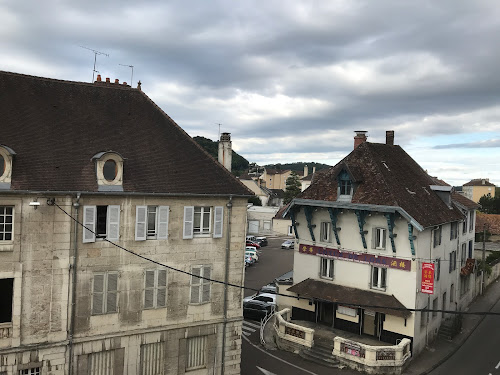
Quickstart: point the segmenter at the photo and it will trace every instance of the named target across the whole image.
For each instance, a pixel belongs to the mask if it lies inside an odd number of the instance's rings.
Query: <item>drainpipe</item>
[[[77,234],[78,232],[78,226],[76,222],[74,224],[74,241],[73,258],[71,266],[70,264],[70,269],[72,272],[72,279],[71,302],[71,311],[69,331],[69,340],[68,344],[69,348],[69,358],[68,363],[69,367],[68,371],[68,375],[72,375],[73,349],[74,328],[75,324],[76,308],[76,294],[77,272],[78,246]],[[79,200],[80,202],[81,193],[77,193],[76,197],[76,201],[72,204],[75,209],[75,216],[78,220],[78,214],[80,205]]]
[[[227,216],[228,218],[228,222],[226,234],[226,249],[225,266],[224,289],[224,314],[222,339],[221,360],[221,375],[224,375],[225,371],[226,334],[227,324],[227,313],[228,305],[227,301],[228,295],[229,270],[230,252],[231,226],[232,202],[232,195],[230,195],[229,200],[226,206],[228,210]]]

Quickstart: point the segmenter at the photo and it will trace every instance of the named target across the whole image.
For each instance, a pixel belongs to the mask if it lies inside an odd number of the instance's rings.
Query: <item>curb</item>
[[[477,328],[483,321],[487,317],[484,314],[479,320],[472,328],[468,334],[457,344],[459,344],[440,360],[428,369],[418,374],[420,375],[426,375],[435,370],[457,352],[459,348],[463,345]],[[500,297],[495,300],[488,310],[489,313],[500,300]]]

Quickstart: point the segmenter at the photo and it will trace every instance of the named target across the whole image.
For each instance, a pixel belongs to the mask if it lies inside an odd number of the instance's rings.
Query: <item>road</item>
[[[500,330],[498,326],[498,316],[486,316],[485,318],[465,342],[446,362],[430,373],[432,375],[464,374],[485,375],[500,375]],[[494,306],[492,311],[496,312],[500,312],[500,300]]]
[[[259,328],[259,321],[245,320],[243,323],[241,375],[279,375],[283,374],[290,375],[326,375],[341,374],[346,375],[359,373],[346,369],[341,370],[327,367],[304,360],[296,354],[279,350],[267,351],[260,345]],[[258,263],[248,268],[245,272],[245,286],[250,288],[257,289],[289,271],[293,268],[293,251],[281,249],[280,246],[284,239],[269,239],[269,245],[263,248]],[[253,294],[252,290],[245,290],[245,296]]]

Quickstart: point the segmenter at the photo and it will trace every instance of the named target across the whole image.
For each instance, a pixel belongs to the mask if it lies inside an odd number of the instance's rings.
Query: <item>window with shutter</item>
[[[118,273],[114,272],[109,272],[111,273],[107,273],[107,284],[106,307],[106,313],[113,313],[117,312],[117,297],[118,291],[117,287],[118,279]]]
[[[107,239],[113,241],[119,240],[120,212],[120,205],[110,205],[108,206],[84,206],[83,219],[84,228],[83,231],[83,243],[94,242],[98,239]]]
[[[107,208],[107,240],[119,240],[119,233],[120,211],[120,205],[109,205]]]
[[[198,304],[205,303],[210,301],[210,294],[211,282],[203,278],[211,279],[211,266],[193,266],[191,272],[193,274],[191,277],[190,304]]]
[[[210,300],[210,294],[211,284],[210,280],[202,279],[202,303],[209,302]],[[211,277],[211,270],[210,266],[204,266],[203,269],[203,276],[210,279]]]
[[[193,237],[193,230],[194,210],[194,206],[185,206],[184,208],[184,212],[183,233],[183,239],[192,239]]]
[[[118,291],[117,287],[118,281],[118,272],[105,272],[103,273],[95,273],[93,278],[92,305],[92,314],[97,315],[117,312],[117,301]]]
[[[95,230],[96,214],[96,206],[84,206],[83,213],[83,222],[84,226],[83,233],[83,243],[95,242],[95,234],[96,228]]]
[[[214,226],[214,230],[213,237],[216,238],[221,238],[223,233],[223,207],[221,206],[217,206],[213,209],[215,209]]]
[[[93,284],[92,309],[92,314],[95,315],[104,313],[104,295],[105,295],[104,291],[105,273],[94,273]]]
[[[135,240],[138,241],[142,241],[146,240],[146,224],[147,210],[147,206],[136,206],[136,217],[135,236]]]
[[[157,291],[156,306],[159,307],[166,307],[167,291],[167,270],[161,269],[156,271],[158,275],[157,280]]]
[[[169,206],[158,206],[158,221],[157,238],[160,239],[167,239],[168,237],[168,233],[169,211]]]
[[[145,275],[145,280],[144,303],[144,308],[147,309],[154,308],[155,283],[155,270],[146,270]]]
[[[157,270],[145,270],[144,307],[146,309],[166,307],[167,285],[167,270],[161,269]]]

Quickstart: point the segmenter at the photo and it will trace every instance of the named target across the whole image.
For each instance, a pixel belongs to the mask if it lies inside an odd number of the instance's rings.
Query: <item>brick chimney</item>
[[[101,82],[101,76],[99,73],[97,76],[97,82]]]
[[[392,131],[386,131],[386,144],[389,145],[394,145],[394,131],[390,130]]]
[[[356,135],[354,138],[354,149],[355,149],[361,144],[367,141],[367,137],[366,135],[367,131],[355,131]]]
[[[232,156],[232,144],[231,140],[230,133],[222,133],[220,137],[218,148],[218,161],[227,169],[231,172]]]

